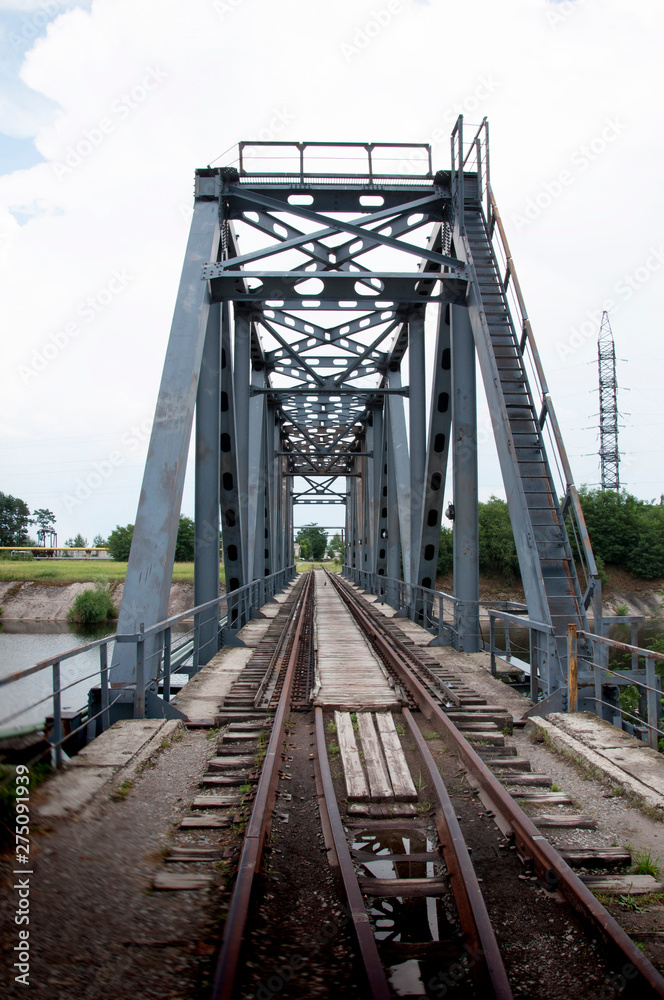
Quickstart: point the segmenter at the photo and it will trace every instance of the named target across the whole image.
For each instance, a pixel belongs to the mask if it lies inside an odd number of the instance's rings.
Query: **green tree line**
[[[625,491],[610,491],[584,486],[579,492],[583,512],[594,553],[600,568],[608,566],[625,569],[631,574],[642,579],[653,579],[664,575],[664,500],[648,502],[638,499]],[[479,567],[481,573],[502,574],[508,584],[520,578],[519,567],[507,503],[492,496],[488,502],[479,504]],[[452,570],[452,529],[442,527],[438,563],[438,574],[446,574]]]
[[[175,552],[175,562],[188,562],[194,560],[194,520],[181,514],[179,520]],[[118,526],[108,535],[107,546],[110,555],[113,560],[124,562],[128,561],[133,536],[134,524],[123,526]]]

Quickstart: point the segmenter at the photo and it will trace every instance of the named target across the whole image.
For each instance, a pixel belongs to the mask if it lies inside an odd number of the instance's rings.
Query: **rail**
[[[399,612],[407,610],[408,616],[452,645],[457,646],[458,631],[456,625],[456,615],[457,599],[451,595],[438,591],[346,565],[342,568],[342,573],[367,592],[376,596]]]
[[[578,711],[580,688],[584,703],[594,705],[595,714],[621,729],[631,729],[635,735],[643,735],[652,749],[658,749],[660,739],[664,738],[662,726],[662,679],[657,673],[656,663],[664,664],[664,654],[595,634],[578,630],[572,623],[568,632],[568,671],[569,711]],[[620,697],[611,701],[605,700],[604,687],[609,685],[621,689],[635,688],[639,700],[633,711],[621,703]],[[631,654],[631,669],[617,670],[608,668],[607,655],[612,650]],[[579,652],[579,636],[588,643],[592,651],[591,658]],[[639,660],[644,660],[644,670],[638,668]],[[593,694],[582,690],[592,686]],[[625,717],[629,720],[626,726]]]
[[[664,979],[610,914],[546,839],[509,793],[448,716],[440,704],[413,673],[404,654],[399,654],[400,643],[390,636],[390,660],[420,711],[430,724],[450,740],[462,763],[476,785],[483,803],[494,812],[496,823],[506,837],[512,839],[520,856],[530,861],[536,874],[550,890],[557,890],[573,908],[592,924],[609,946],[613,954],[629,973],[629,981],[625,995],[642,998],[664,996]],[[369,631],[383,631],[377,615],[362,608],[356,594],[352,594],[348,585],[336,584],[347,593],[347,603],[357,621],[368,623]],[[606,640],[586,632],[585,638]],[[658,654],[657,659],[664,659],[664,655]]]
[[[214,983],[211,996],[212,1000],[232,1000],[254,886],[254,878],[258,874],[264,848],[269,836],[279,777],[283,745],[286,734],[285,726],[289,710],[294,676],[301,649],[301,640],[313,594],[314,576],[311,572],[304,583],[293,614],[289,618],[284,630],[292,635],[292,642],[286,647],[284,658],[285,675],[249,822],[247,828],[237,871],[237,876],[226,920],[223,941],[216,967]]]
[[[88,742],[111,725],[111,710],[114,705],[131,701],[134,718],[144,718],[146,713],[146,690],[162,685],[164,702],[170,702],[172,677],[176,669],[185,667],[188,674],[196,673],[224,644],[224,631],[234,633],[251,619],[254,610],[267,602],[295,576],[294,565],[145,628],[140,624],[138,632],[113,635],[78,646],[0,679],[0,690],[7,690],[11,686],[44,671],[51,670],[51,689],[45,696],[0,718],[0,729],[51,701],[53,724],[48,736],[56,766],[61,766],[64,759],[64,744],[84,731]],[[83,710],[72,713],[84,720],[74,727],[65,729],[64,714],[73,714],[63,707],[62,694],[92,678],[99,678],[99,711]],[[136,682],[132,684],[112,682],[113,667],[112,654],[117,642],[135,645]],[[62,666],[98,649],[99,666],[82,676],[72,670],[63,684]],[[176,628],[193,617],[193,626],[185,632],[176,632]],[[154,637],[153,651],[145,655],[147,637]],[[226,613],[222,617],[222,605]]]
[[[562,500],[562,513],[567,522],[575,555],[578,559],[584,578],[583,602],[586,609],[593,603],[595,622],[601,621],[601,584],[577,489],[574,484],[571,467],[518,277],[511,251],[490,182],[489,145],[489,124],[485,117],[470,140],[465,140],[463,116],[459,116],[452,134],[452,194],[462,226],[465,206],[471,196],[475,207],[479,204],[500,272],[498,276],[506,299],[515,329],[519,333],[521,353],[538,414],[539,425],[546,443],[552,473]],[[465,174],[477,176],[476,186],[471,187]]]

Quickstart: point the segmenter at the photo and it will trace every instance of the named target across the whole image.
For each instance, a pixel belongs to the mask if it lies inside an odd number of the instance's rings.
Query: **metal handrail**
[[[300,142],[290,141],[246,140],[238,143],[238,155],[239,173],[241,177],[263,178],[267,177],[284,178],[299,177],[300,183],[309,178],[356,177],[358,172],[327,171],[323,173],[314,173],[305,169],[305,151],[310,148],[337,149],[362,149],[366,154],[366,171],[360,171],[362,177],[368,178],[370,182],[374,180],[399,180],[402,176],[394,173],[376,173],[374,169],[374,151],[382,149],[401,150],[421,149],[425,151],[425,158],[428,168],[427,173],[416,175],[417,179],[428,180],[433,178],[432,154],[430,145],[425,143],[381,143],[308,141]],[[298,168],[294,171],[286,171],[282,173],[271,171],[263,173],[245,168],[245,148],[266,148],[274,149],[280,148],[296,150],[292,157],[298,161]],[[351,157],[335,157],[335,159],[354,159]],[[319,158],[329,160],[330,156]],[[265,157],[270,160],[275,157]]]
[[[543,367],[507,237],[490,182],[488,145],[489,141],[487,118],[483,121],[468,144],[463,141],[463,117],[460,115],[452,135],[452,166],[459,192],[459,212],[463,207],[463,171],[470,166],[474,152],[478,183],[477,196],[484,213],[488,236],[496,252],[497,259],[503,262],[506,271],[500,279],[505,297],[510,300],[510,311],[514,308],[521,337],[521,352],[534,378],[536,394],[539,398],[539,421],[542,432],[547,425],[553,449],[553,456],[564,491],[563,512],[568,509],[572,515],[572,524],[587,586],[584,602],[587,606],[591,593],[594,597],[596,619],[601,615],[601,583],[578,493],[574,483],[571,467]],[[458,143],[458,162],[455,150]],[[465,145],[469,150],[464,155]]]
[[[578,673],[580,663],[588,669],[594,681],[594,695],[586,695],[587,699],[594,702],[596,714],[601,715],[596,707],[601,705],[611,708],[613,715],[618,714],[622,725],[623,715],[635,719],[648,730],[650,747],[658,750],[658,735],[664,735],[659,727],[662,710],[662,695],[661,684],[658,680],[655,665],[656,661],[664,662],[664,654],[615,640],[603,635],[580,631],[574,624],[570,624],[568,642],[568,675],[569,711],[578,710]],[[645,719],[643,701],[639,707],[640,715],[636,715],[619,705],[612,705],[602,699],[602,686],[607,674],[615,677],[626,686],[631,684],[645,693],[638,696],[645,699]],[[608,650],[613,649],[630,653],[632,657],[632,668],[618,671],[608,668]],[[578,654],[578,640],[580,636],[591,644],[592,658]],[[645,661],[645,671],[638,669],[638,660],[642,656]],[[596,646],[599,659],[605,662],[595,662]]]
[[[227,625],[228,615],[220,620],[219,607],[225,602],[229,610],[237,611],[238,625],[248,621],[254,608],[265,603],[267,594],[271,597],[295,575],[295,566],[291,565],[268,576],[163,620],[147,628],[140,624],[138,632],[120,633],[87,643],[50,657],[0,680],[0,687],[5,687],[49,668],[53,673],[51,693],[1,720],[0,725],[14,720],[49,700],[53,700],[53,730],[48,739],[54,749],[56,765],[63,763],[63,742],[101,716],[103,733],[110,723],[108,709],[128,691],[134,694],[134,717],[141,718],[145,713],[145,693],[149,686],[163,678],[165,701],[169,700],[172,667],[180,666],[194,652],[194,670],[198,669],[199,634],[202,613],[217,608],[217,626]],[[95,676],[100,676],[102,706],[100,712],[90,717],[74,731],[64,734],[62,720],[62,693]],[[109,681],[114,664],[109,664],[108,647],[113,643],[132,643],[136,644],[137,676],[135,684],[123,683],[116,685]],[[62,685],[60,679],[61,662],[72,659],[97,648],[100,652],[100,669]],[[194,615],[194,625],[189,638],[178,647],[176,657],[172,659],[171,639],[173,626]],[[157,669],[155,677],[146,676],[145,663],[156,657],[163,658],[163,669]],[[146,636],[164,636],[163,644],[144,656]],[[117,697],[109,701],[110,688]],[[189,647],[187,655],[181,655],[185,647]]]

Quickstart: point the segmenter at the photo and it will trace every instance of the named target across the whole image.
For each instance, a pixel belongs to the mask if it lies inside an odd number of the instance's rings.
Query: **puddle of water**
[[[416,996],[427,996],[427,991],[421,977],[420,962],[414,958],[397,965],[391,966],[389,972],[389,981],[393,992],[397,997]]]
[[[374,923],[376,940],[388,948],[392,944],[427,944],[458,938],[455,914],[446,910],[454,905],[445,897],[376,897],[371,900],[369,910]],[[438,843],[435,833],[426,829],[382,830],[374,828],[356,832],[351,847],[362,854],[367,860],[356,858],[356,863],[373,876],[379,878],[419,878],[432,877],[444,871],[443,863],[380,860],[383,855],[407,855],[413,853],[431,853],[436,851]],[[390,963],[388,969],[390,985],[395,996],[428,996],[427,985],[438,965],[429,958],[405,958]]]

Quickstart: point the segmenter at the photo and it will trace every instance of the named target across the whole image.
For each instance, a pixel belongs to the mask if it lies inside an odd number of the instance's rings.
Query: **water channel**
[[[0,622],[0,679],[83,644],[114,634],[107,624],[95,626],[75,626],[65,622],[45,621],[10,621]],[[0,689],[0,733],[42,723],[45,717],[52,713],[52,669],[46,669]],[[73,685],[62,693],[62,708],[79,709],[86,705],[89,688],[99,682],[99,650],[95,648],[72,659],[63,661],[61,667],[61,686]],[[528,659],[528,629],[510,627],[510,639],[513,656]],[[664,635],[663,622],[658,619],[648,619],[638,629],[638,644],[643,647],[655,637]],[[611,626],[610,637],[622,642],[630,642],[630,630],[628,625]],[[501,626],[496,626],[496,642],[503,648],[504,634]],[[488,644],[489,636],[488,623],[482,623],[482,637]],[[24,713],[21,709],[39,703]]]

